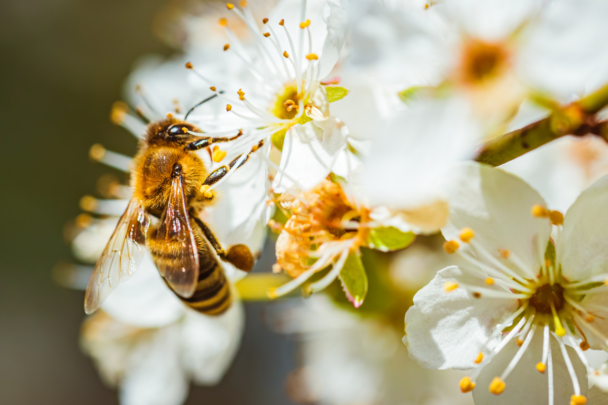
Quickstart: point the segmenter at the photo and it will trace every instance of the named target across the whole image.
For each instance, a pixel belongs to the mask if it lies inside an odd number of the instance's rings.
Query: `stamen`
[[[534,334],[535,328],[532,328],[526,338],[517,352],[501,376],[501,380],[505,380],[513,370],[527,349],[529,345]]]
[[[587,399],[585,396],[579,395],[573,395],[572,397],[571,395],[571,400],[570,405],[584,405],[587,403]]]
[[[479,353],[477,357],[474,362],[476,364],[480,364],[483,360],[484,357],[483,352],[479,352]]]
[[[549,212],[549,217],[551,221],[552,224],[558,226],[558,225],[562,225],[564,220],[564,216],[561,212],[553,210]]]
[[[560,346],[561,351],[567,368],[572,381],[573,386],[574,390],[576,396],[580,396],[580,386],[576,374],[564,344],[560,336],[557,340]]]
[[[292,291],[303,283],[315,273],[328,265],[331,257],[331,252],[327,252],[326,255],[322,256],[311,268],[305,271],[300,275],[296,278],[277,288],[273,288],[268,290],[267,294],[271,299],[275,299]]]
[[[121,154],[106,150],[101,144],[94,144],[90,149],[89,154],[91,159],[95,160],[124,172],[129,173],[132,162],[132,158],[126,156]]]
[[[268,23],[267,22],[270,20],[267,18],[263,18],[263,20],[262,20],[264,25]]]
[[[284,50],[283,55],[285,58],[289,58],[289,55],[286,50],[285,52]]]
[[[245,93],[241,90],[243,89],[238,89],[240,90],[236,93],[239,95],[239,99],[243,101],[245,100],[245,96],[244,98]]]
[[[470,228],[463,228],[459,236],[460,240],[466,243],[469,243],[472,238],[473,240],[474,235],[474,231]]]
[[[271,34],[268,32],[264,33],[263,32],[263,36],[267,38],[270,37]]]
[[[284,19],[281,19],[279,23],[280,26],[284,26]]]
[[[210,186],[208,185],[202,185],[200,191],[202,193],[204,197],[210,199],[214,197],[214,193],[213,190],[210,190]]]
[[[453,291],[459,287],[458,283],[452,282],[447,282],[445,283],[444,284],[444,290],[445,292],[449,292]]]
[[[234,7],[234,5],[230,3],[227,3],[226,6],[228,10],[232,10]]]
[[[549,342],[550,336],[550,329],[548,325],[544,325],[543,338],[543,345],[542,360],[541,362],[543,366],[547,364],[547,359],[549,354],[550,346],[549,347],[550,341]],[[538,370],[538,366],[537,364],[537,368]],[[543,369],[544,370],[544,366]]]
[[[552,357],[551,348],[549,344],[548,349],[548,366],[549,370],[548,377],[548,393],[549,405],[554,405],[554,390],[553,369]]]
[[[103,215],[120,216],[125,210],[128,204],[128,200],[116,199],[103,200],[97,199],[91,196],[83,196],[80,201],[80,207],[85,211],[96,214]]]
[[[317,60],[319,59],[317,55],[313,53],[310,53],[306,55],[306,59],[310,61],[313,60]]]
[[[544,374],[545,370],[546,370],[546,366],[542,362],[538,362],[536,366],[537,370],[542,374]]]
[[[537,204],[532,207],[531,212],[534,217],[541,218],[548,218],[549,216],[549,210],[543,206]]]
[[[300,28],[303,29],[304,29],[310,25],[310,20],[308,19],[304,22],[300,23]]]
[[[228,43],[223,46],[223,50],[226,51],[230,48],[230,44]]]
[[[471,392],[475,388],[475,384],[471,381],[470,377],[463,377],[460,382],[459,385],[462,393],[466,393]]]
[[[453,240],[449,241],[446,241],[443,246],[444,250],[449,254],[453,254],[454,253],[458,250],[459,246],[458,242],[457,242]]]
[[[228,111],[228,112],[232,110],[232,105],[228,104],[226,106],[226,111]]]
[[[222,151],[217,145],[215,146],[214,146],[212,154],[212,160],[217,163],[221,162],[225,157],[226,157],[227,153],[226,151]]]
[[[506,383],[499,377],[495,377],[492,381],[489,386],[489,390],[492,394],[496,395],[500,395],[504,390],[506,387]]]
[[[350,252],[350,246],[353,243],[349,243],[342,253],[337,263],[334,264],[330,272],[320,280],[308,286],[307,291],[309,293],[314,293],[322,290],[331,284],[338,276],[343,267]]]
[[[562,325],[555,309],[555,306],[553,300],[549,300],[549,302],[553,316],[553,319],[555,328],[555,332],[557,336],[562,337],[566,334],[565,330]]]
[[[494,279],[489,277],[485,279],[485,283],[488,285],[493,285],[494,283]]]
[[[226,27],[228,24],[228,20],[225,18],[220,18],[219,22],[220,26]]]

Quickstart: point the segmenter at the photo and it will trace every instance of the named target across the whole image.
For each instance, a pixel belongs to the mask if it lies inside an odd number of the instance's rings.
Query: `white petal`
[[[443,197],[447,174],[454,164],[471,156],[480,134],[478,125],[470,116],[468,106],[462,100],[451,99],[426,101],[417,104],[412,108],[399,114],[385,127],[377,128],[375,140],[368,157],[364,162],[365,166],[362,176],[362,188],[372,206],[383,205],[393,209],[412,209],[435,202]]]
[[[489,392],[488,388],[493,378],[501,375],[515,355],[519,348],[513,339],[490,363],[485,366],[477,379],[473,397],[476,404],[508,405],[515,404],[548,404],[548,367],[544,374],[539,373],[535,366],[542,360],[542,352],[543,336],[542,329],[537,329],[532,341],[515,368],[506,379],[506,387],[503,393],[499,395],[495,395]],[[555,389],[554,405],[570,405],[570,397],[574,394],[571,378],[566,367],[558,342],[551,336],[551,350],[553,362],[553,381]],[[586,369],[575,352],[571,347],[566,346],[569,357],[573,364],[581,389],[581,394],[586,396],[587,388]]]
[[[580,303],[581,306],[593,314],[596,318],[589,325],[598,331],[606,337],[606,339],[597,336],[586,327],[586,322],[583,322],[581,326],[587,337],[591,348],[597,350],[604,350],[608,336],[608,309],[608,292],[586,295]]]
[[[176,321],[183,315],[186,307],[181,302],[170,290],[162,280],[149,254],[146,254],[138,271],[127,281],[121,284],[104,303],[102,308],[115,319],[128,324],[143,327],[157,327],[167,325]]]
[[[160,329],[151,340],[142,340],[130,355],[128,367],[120,388],[120,402],[124,405],[177,405],[182,404],[188,393],[188,383],[186,375],[179,362],[178,341],[179,343],[178,326],[168,328]]]
[[[253,154],[245,164],[241,167],[228,179],[218,187],[218,202],[207,209],[205,219],[224,248],[240,243],[245,244],[255,253],[261,250],[264,238],[260,238],[259,227],[263,229],[266,222],[262,223],[269,208],[266,204],[267,192],[269,186],[267,176],[267,164],[256,154],[267,154],[270,146],[265,146]]]
[[[583,192],[566,213],[563,228],[558,241],[558,254],[560,258],[564,276],[573,281],[582,279],[598,274],[606,273],[606,265],[608,261],[608,217],[605,213],[605,208],[608,203],[608,176],[604,176]]]
[[[500,259],[499,250],[505,249],[519,257],[532,273],[537,273],[549,238],[551,227],[548,219],[534,217],[531,213],[532,207],[536,204],[547,206],[541,196],[525,182],[517,177],[504,171],[476,163],[468,163],[462,165],[456,173],[457,179],[453,185],[449,200],[450,206],[450,215],[447,226],[442,231],[447,240],[459,240],[459,234],[462,228],[469,227],[475,231],[475,242],[483,246],[485,250]],[[504,262],[509,265],[509,261]]]
[[[242,303],[236,299],[230,309],[222,315],[215,317],[207,316],[189,310],[183,322],[181,334],[182,351],[181,355],[183,365],[193,376],[195,382],[205,385],[214,385],[218,383],[229,367],[239,347],[244,327],[244,313]]]
[[[563,102],[571,101],[573,93],[582,96],[585,91],[595,90],[586,86],[586,81],[594,75],[601,74],[603,80],[595,79],[598,84],[603,84],[608,78],[608,49],[602,40],[608,35],[608,28],[603,17],[608,14],[608,3],[602,0],[557,0],[546,4],[546,9],[541,16],[540,23],[528,32],[529,38],[523,50],[519,66],[520,74],[532,85],[541,90],[549,92],[557,97]]]
[[[446,282],[464,283],[486,287],[484,280],[463,272],[459,267],[452,266],[439,271],[433,280],[414,296],[414,306],[410,307],[405,317],[406,331],[404,341],[408,347],[410,357],[418,361],[423,367],[441,369],[467,369],[475,366],[474,361],[480,352],[488,352],[484,346],[492,332],[492,328],[506,318],[517,309],[518,303],[517,299],[474,299],[464,288],[458,288],[448,293],[443,289]],[[489,343],[490,347],[497,342],[495,340]],[[499,290],[496,285],[490,288]]]
[[[347,13],[340,0],[328,0],[323,11],[323,19],[327,25],[327,36],[324,43],[321,57],[319,63],[319,78],[323,78],[329,74],[338,60],[342,49],[346,41],[346,36],[348,23],[347,18]]]
[[[327,176],[331,171],[339,153],[347,143],[343,133],[343,124],[331,116],[328,120],[320,122],[309,122],[303,125],[296,125],[288,131],[282,151],[280,167],[285,174],[278,173],[274,181],[273,186],[275,192],[282,192],[293,186],[300,187],[304,190],[312,188]],[[295,185],[293,180],[297,181]]]

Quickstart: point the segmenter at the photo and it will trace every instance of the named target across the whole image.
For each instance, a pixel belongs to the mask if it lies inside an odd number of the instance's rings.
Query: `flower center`
[[[291,120],[298,114],[300,97],[297,90],[296,83],[290,83],[283,87],[282,92],[277,94],[275,103],[271,108],[272,114],[278,118]]]
[[[473,83],[483,81],[496,75],[508,58],[507,52],[504,47],[500,44],[489,43],[477,40],[473,40],[465,44],[462,55],[461,67],[463,78],[466,82]]]
[[[547,314],[552,314],[551,304],[553,304],[554,308],[558,312],[563,308],[565,303],[564,294],[564,288],[559,284],[554,284],[552,287],[550,284],[546,284],[536,289],[536,291],[529,300],[530,305],[535,308],[538,313]]]

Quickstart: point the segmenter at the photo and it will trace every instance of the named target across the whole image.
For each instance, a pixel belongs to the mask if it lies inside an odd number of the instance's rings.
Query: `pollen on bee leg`
[[[474,235],[475,235],[473,230],[470,228],[466,227],[461,230],[459,237],[461,240],[462,241],[466,243],[469,243],[472,238],[473,240]]]
[[[559,211],[553,210],[549,212],[549,217],[553,225],[562,225],[564,220],[564,215]]]
[[[223,46],[223,50],[226,51],[230,48],[230,44],[226,44]]]
[[[227,154],[227,152],[220,149],[218,148],[220,147],[215,146],[213,151],[212,154],[212,160],[217,163],[221,162],[226,156]]]
[[[476,364],[480,364],[483,360],[484,356],[482,352],[479,352],[478,356],[477,357],[474,362]]]
[[[544,363],[540,362],[536,364],[536,369],[542,374],[544,374],[546,367]]]
[[[475,387],[475,383],[471,381],[470,377],[463,377],[460,381],[459,385],[462,393],[467,393],[473,391]]]
[[[581,395],[572,395],[571,398],[570,405],[584,405],[587,403],[587,399],[585,396]]]
[[[444,291],[449,292],[450,292],[458,288],[458,283],[452,282],[446,282],[444,285]]]
[[[531,212],[534,217],[541,218],[545,218],[549,217],[549,210],[545,207],[541,205],[537,204],[532,206]]]
[[[492,394],[496,395],[500,395],[504,390],[506,387],[506,383],[499,377],[495,377],[492,381],[489,386],[489,390]]]
[[[451,241],[446,241],[443,246],[444,250],[449,254],[452,254],[456,252],[459,247],[459,243],[454,240],[449,240]]]
[[[317,55],[313,53],[309,53],[311,54],[307,54],[306,57],[307,60],[317,60],[319,59]]]

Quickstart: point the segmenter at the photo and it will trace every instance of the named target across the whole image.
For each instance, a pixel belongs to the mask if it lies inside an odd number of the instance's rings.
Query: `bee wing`
[[[193,295],[198,281],[199,269],[198,249],[188,216],[181,176],[172,179],[171,192],[167,208],[162,216],[156,237],[157,241],[164,243],[170,253],[170,260],[157,260],[156,264],[160,273],[176,293],[183,297],[188,298]]]
[[[86,290],[85,299],[85,313],[90,314],[97,310],[114,289],[122,282],[131,277],[137,270],[143,258],[147,231],[149,224],[149,219],[140,200],[132,198],[128,205],[126,210],[120,218],[116,227],[106,247],[96,265]]]

